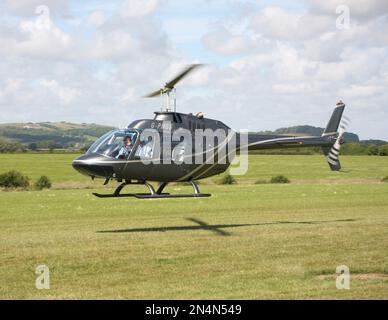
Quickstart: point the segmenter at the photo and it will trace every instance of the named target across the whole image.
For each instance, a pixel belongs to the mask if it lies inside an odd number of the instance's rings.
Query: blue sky
[[[123,126],[135,119],[151,117],[153,111],[159,109],[160,101],[140,98],[144,93],[158,88],[186,64],[198,61],[208,65],[180,83],[177,90],[179,112],[204,112],[206,116],[220,119],[235,129],[268,130],[286,126],[305,124],[324,126],[336,102],[342,98],[348,106],[346,111],[352,122],[350,130],[359,134],[363,138],[388,138],[386,127],[388,92],[388,39],[385,33],[388,27],[388,2],[381,0],[322,0],[287,1],[201,0],[193,1],[159,0],[70,1],[60,0],[6,0],[0,2],[0,72],[0,122],[51,121],[95,122]],[[48,20],[35,8],[44,4],[49,10]],[[343,3],[348,10],[349,19],[342,20],[346,11],[335,12]]]

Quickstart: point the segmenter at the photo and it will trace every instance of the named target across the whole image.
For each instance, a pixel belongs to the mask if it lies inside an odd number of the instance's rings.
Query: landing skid
[[[196,194],[169,194],[163,193],[165,194],[157,194],[153,195],[149,194],[146,195],[142,194],[135,194],[131,195],[139,199],[148,199],[175,198],[179,198],[198,197],[209,197],[212,195],[210,194],[206,194],[202,193]]]
[[[134,197],[138,199],[153,199],[176,198],[199,197],[208,197],[212,195],[205,193],[200,193],[198,186],[194,181],[190,181],[194,191],[194,193],[190,194],[175,194],[163,193],[163,190],[167,184],[166,182],[161,183],[156,192],[154,188],[150,183],[146,182],[142,183],[134,183],[137,184],[142,184],[146,185],[149,189],[150,193],[134,193],[120,194],[121,190],[127,185],[134,184],[130,182],[125,182],[119,185],[113,194],[105,194],[93,193],[94,196],[101,198],[127,197]]]
[[[93,193],[94,196],[101,198],[106,198],[123,197],[137,197],[137,198],[150,196],[150,194],[148,193],[136,193],[118,194],[105,194]],[[170,195],[165,193],[164,193],[161,195]]]

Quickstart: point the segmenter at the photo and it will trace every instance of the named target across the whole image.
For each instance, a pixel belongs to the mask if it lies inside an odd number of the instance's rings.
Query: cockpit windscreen
[[[125,129],[126,130],[114,130],[107,133],[100,138],[88,149],[87,154],[96,153],[110,157],[120,159],[125,159],[129,157],[134,148],[138,135],[137,131]]]

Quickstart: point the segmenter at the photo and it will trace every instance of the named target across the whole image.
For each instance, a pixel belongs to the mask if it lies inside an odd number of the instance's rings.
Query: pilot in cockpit
[[[119,151],[118,156],[117,154],[116,159],[126,159],[129,155],[131,152],[133,147],[132,140],[131,136],[128,135],[123,138],[123,144],[124,144]]]

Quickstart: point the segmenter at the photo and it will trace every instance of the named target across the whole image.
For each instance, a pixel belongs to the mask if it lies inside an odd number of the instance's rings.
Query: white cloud
[[[235,34],[224,27],[221,26],[216,29],[212,31],[205,34],[202,40],[204,44],[207,48],[216,52],[222,55],[231,56],[244,54],[248,54],[257,51],[268,51],[272,49],[272,44],[260,35],[254,35],[246,33],[242,34]]]
[[[72,37],[58,28],[52,23],[48,23],[47,26],[42,26],[38,21],[22,21],[19,26],[20,33],[24,40],[14,43],[14,45],[7,48],[12,52],[14,51],[16,55],[27,55],[39,57],[57,55],[62,53],[70,48],[72,44]]]
[[[341,5],[349,6],[351,18],[360,19],[371,19],[382,16],[388,14],[388,2],[384,0],[324,0],[326,1],[318,0],[306,0],[310,5],[310,9],[314,12],[318,12],[330,15],[336,15],[336,8]]]
[[[67,11],[67,0],[6,0],[6,5],[9,10],[13,14],[21,16],[35,16],[35,11],[37,7],[43,5],[49,8],[51,13],[56,14],[65,14]]]
[[[122,5],[121,8],[120,13],[122,17],[136,17],[141,16],[148,15],[152,13],[156,10],[160,3],[160,0],[125,0]]]
[[[122,18],[119,13],[109,15],[100,10],[95,10],[83,17],[76,17],[78,23],[74,24],[74,16],[67,20],[52,18],[48,24],[42,24],[40,15],[10,20],[13,25],[0,25],[0,71],[3,76],[0,80],[0,122],[19,121],[33,121],[62,120],[82,122],[98,122],[116,124],[124,119],[129,122],[137,115],[146,114],[154,109],[134,108],[141,103],[148,104],[139,98],[148,90],[154,89],[153,85],[162,85],[160,74],[170,66],[172,50],[157,19],[149,15],[143,16],[141,20]],[[150,75],[156,79],[150,82]]]
[[[106,22],[107,18],[103,11],[93,11],[89,16],[88,21],[92,27],[99,27],[103,25]]]
[[[42,79],[43,80],[39,81],[39,86],[45,91],[49,94],[56,96],[61,104],[64,105],[68,105],[74,102],[77,97],[79,97],[80,93],[77,89],[67,87],[59,84],[56,80],[52,80]]]
[[[216,98],[228,102],[227,106],[223,102],[223,109],[229,108],[233,109],[233,104],[247,106],[237,109],[242,118],[250,119],[250,129],[261,127],[277,128],[283,123],[285,113],[289,122],[297,124],[307,123],[324,126],[325,116],[338,99],[344,99],[348,106],[347,112],[351,118],[363,118],[364,122],[355,120],[353,129],[364,137],[378,136],[388,138],[384,130],[384,121],[374,121],[373,126],[368,124],[367,117],[372,113],[387,114],[385,101],[388,101],[388,94],[385,89],[388,70],[388,39],[385,34],[388,20],[379,18],[384,14],[386,5],[381,1],[360,4],[365,14],[355,11],[349,28],[341,30],[336,28],[336,19],[335,6],[338,2],[310,1],[310,10],[290,10],[285,8],[269,6],[250,13],[248,21],[236,22],[237,26],[231,26],[229,20],[221,21],[203,37],[208,49],[225,56],[238,55],[229,65],[234,71],[214,73],[208,82],[215,83],[214,87],[226,89]],[[236,39],[249,39],[259,39],[265,46],[256,45],[254,40],[242,45],[232,45]],[[224,113],[226,122],[234,120],[233,113]],[[352,15],[352,8],[357,4],[348,2]],[[240,126],[244,126],[243,121],[235,121]],[[369,113],[364,113],[367,104]]]
[[[381,85],[371,85],[365,84],[363,85],[351,85],[350,87],[341,89],[340,91],[340,95],[345,97],[352,98],[357,98],[374,97],[383,93],[386,91],[386,87]]]
[[[197,7],[177,0],[163,1],[123,1],[120,6],[105,11],[103,6],[92,2],[88,6],[60,1],[50,1],[51,20],[49,25],[39,23],[40,16],[35,13],[37,1],[8,2],[0,26],[0,122],[61,120],[81,122],[97,122],[122,125],[135,119],[152,116],[152,111],[160,109],[159,99],[141,99],[142,95],[158,88],[178,71],[185,63],[206,62],[208,57],[217,62],[198,71],[178,86],[178,106],[180,111],[189,112],[204,111],[206,116],[220,119],[232,127],[262,130],[297,124],[325,125],[336,101],[343,98],[349,107],[347,111],[352,120],[352,129],[365,138],[388,138],[385,120],[388,115],[386,108],[388,80],[388,47],[386,9],[386,1],[360,2],[360,7],[353,8],[357,3],[350,1],[351,20],[350,29],[338,30],[336,26],[335,1],[308,1],[309,6],[302,9],[290,9],[285,5],[256,7],[255,4],[228,7],[230,3],[200,1]]]

